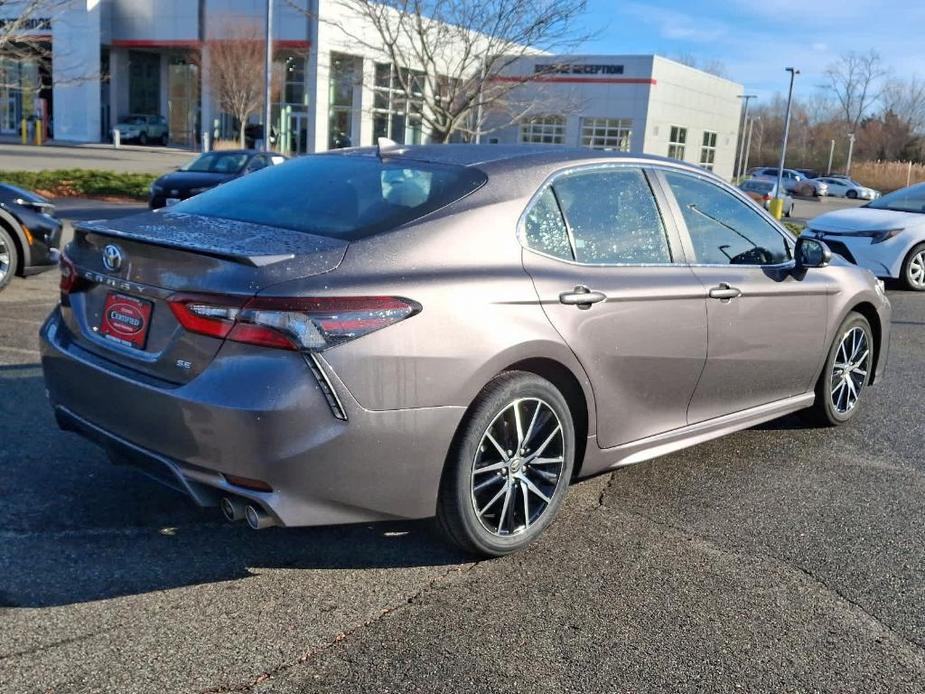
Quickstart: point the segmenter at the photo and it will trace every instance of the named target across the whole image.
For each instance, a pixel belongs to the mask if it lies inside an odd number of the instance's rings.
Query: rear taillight
[[[318,352],[371,333],[410,317],[421,310],[421,306],[404,298],[379,296],[291,298],[259,297],[250,300],[206,295],[176,295],[169,300],[172,311],[184,328],[192,332],[239,342],[275,348]]]
[[[76,266],[68,259],[66,255],[61,254],[59,261],[60,276],[59,287],[62,294],[67,295],[72,291],[78,282],[79,278],[78,272]]]
[[[768,194],[764,194],[762,198],[764,202],[765,201],[769,201],[771,198],[772,197]]]

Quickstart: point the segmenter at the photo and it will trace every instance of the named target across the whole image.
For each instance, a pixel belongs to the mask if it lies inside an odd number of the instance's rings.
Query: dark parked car
[[[151,185],[149,193],[149,207],[154,210],[189,198],[235,178],[284,162],[288,158],[276,153],[244,149],[236,150],[215,151],[202,154],[176,171],[160,177]]]
[[[54,205],[42,196],[9,184],[0,183],[0,291],[8,284],[14,275],[27,276],[52,268],[58,263],[62,224],[54,215]]]
[[[798,411],[825,425],[845,424],[857,415],[869,384],[880,378],[886,365],[891,311],[882,284],[869,273],[831,255],[822,241],[794,238],[745,194],[698,167],[669,159],[553,147],[453,145],[402,147],[395,145],[306,156],[216,188],[161,212],[80,225],[64,254],[61,301],[41,329],[42,360],[49,397],[60,425],[98,442],[116,459],[154,470],[202,504],[220,503],[227,518],[261,528],[437,516],[448,536],[472,552],[496,556],[522,549],[551,523],[572,481],[652,458]]]

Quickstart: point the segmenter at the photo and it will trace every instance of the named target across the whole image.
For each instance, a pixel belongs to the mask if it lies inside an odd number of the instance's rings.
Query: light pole
[[[273,0],[266,0],[266,38],[265,61],[265,94],[263,134],[264,150],[269,151],[271,147],[270,141],[271,137],[271,124],[272,106],[271,102],[272,94],[272,69],[273,53],[272,36],[273,14]]]
[[[783,192],[782,187],[783,175],[783,171],[785,164],[787,146],[789,135],[793,90],[796,75],[800,74],[799,70],[793,67],[787,67],[786,69],[790,74],[790,82],[786,109],[784,133],[777,179],[777,187],[775,199],[772,203],[771,209],[772,213],[777,219],[781,218],[783,210]]]
[[[836,142],[835,139],[832,139],[830,145],[830,152],[828,161],[828,165],[826,175],[831,175],[834,153],[835,146]]]
[[[742,170],[740,177],[744,175],[747,171],[750,155],[750,151],[754,126],[756,120],[760,120],[760,117],[753,117],[749,123],[747,139]]]
[[[853,150],[855,141],[855,135],[853,132],[849,134],[849,146],[847,158],[846,169],[845,174],[850,175],[853,154]]]
[[[736,172],[736,177],[740,178],[744,171],[742,161],[745,149],[746,130],[748,123],[748,116],[750,99],[757,98],[757,95],[751,94],[744,94],[737,97],[744,100],[744,111],[742,121],[742,125],[741,136],[738,151],[738,166]]]

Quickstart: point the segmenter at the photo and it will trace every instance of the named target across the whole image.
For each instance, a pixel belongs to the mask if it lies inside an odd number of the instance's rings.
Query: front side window
[[[520,120],[520,142],[526,144],[565,144],[565,118],[561,116],[535,116]]]
[[[668,157],[680,160],[684,160],[687,135],[687,129],[676,126],[672,126],[670,132],[670,138],[668,150]]]
[[[696,263],[714,265],[772,265],[787,262],[791,257],[790,248],[779,231],[757,211],[745,202],[703,177],[666,171],[665,177],[679,205],[692,242]]]
[[[704,131],[703,136],[700,161],[700,165],[704,168],[711,171],[713,170],[715,162],[717,135],[716,132]]]
[[[572,252],[568,231],[574,246],[574,260],[587,264],[662,264],[672,262],[664,227],[651,190],[641,170],[627,167],[577,172],[557,179],[528,214],[526,233],[528,246],[567,259]]]
[[[581,122],[582,134],[582,146],[594,149],[629,152],[630,148],[632,129],[632,119],[582,118]]]

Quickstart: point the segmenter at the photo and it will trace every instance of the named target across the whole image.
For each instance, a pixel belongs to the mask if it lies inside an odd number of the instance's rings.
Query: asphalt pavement
[[[182,165],[198,154],[189,150],[165,147],[144,147],[136,145],[126,145],[117,149],[105,144],[67,145],[46,145],[42,146],[0,143],[0,171],[34,171],[81,168],[108,170],[121,172],[162,174]]]
[[[794,416],[575,485],[558,520],[535,546],[518,556],[477,562],[446,545],[429,521],[254,532],[222,521],[217,510],[202,510],[130,469],[112,466],[94,446],[55,429],[38,366],[36,331],[56,301],[56,277],[49,274],[15,282],[0,295],[0,677],[1,692],[725,692],[924,692],[925,683],[925,433],[921,396],[925,389],[925,296],[893,289],[893,340],[888,379],[870,390],[856,423],[836,430],[808,428]]]

